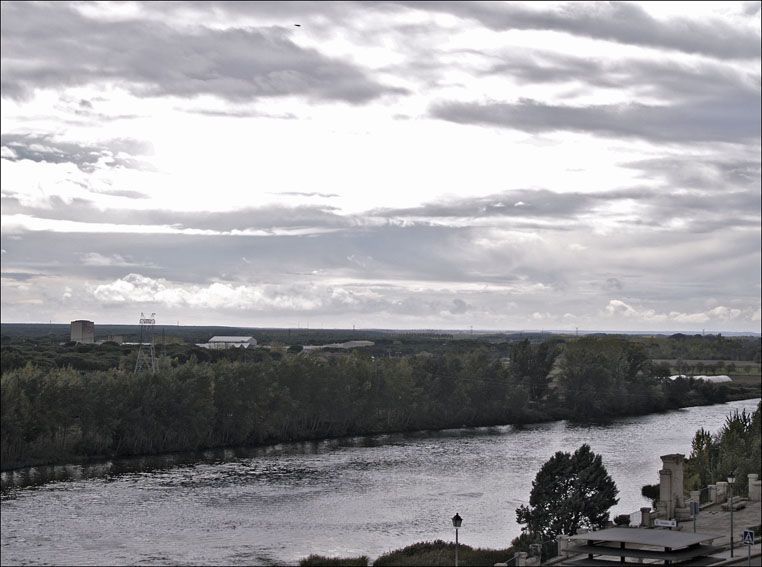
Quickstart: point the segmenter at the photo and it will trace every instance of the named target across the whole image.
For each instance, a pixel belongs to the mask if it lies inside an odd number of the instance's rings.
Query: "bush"
[[[653,485],[645,485],[641,488],[641,492],[642,496],[651,500],[654,505],[660,497],[660,484],[655,484]]]
[[[455,544],[451,542],[445,542],[441,540],[436,540],[432,542],[421,542],[384,554],[373,563],[373,567],[381,567],[408,566],[412,567],[423,566],[453,566],[455,556]],[[463,544],[458,546],[459,566],[492,566],[496,563],[508,561],[514,553],[513,548],[501,549],[475,549]]]
[[[313,554],[299,562],[300,567],[367,567],[369,564],[369,560],[367,556],[363,556],[350,558],[328,557]]]

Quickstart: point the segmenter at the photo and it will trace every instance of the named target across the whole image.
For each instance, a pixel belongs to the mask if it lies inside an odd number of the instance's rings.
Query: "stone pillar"
[[[665,517],[665,519],[670,519],[672,516],[674,507],[672,501],[672,471],[668,469],[663,469],[659,471],[660,479],[660,493],[659,500],[657,503],[657,507]]]
[[[693,490],[695,491],[690,491],[690,501],[693,501],[700,504],[700,497],[701,491],[699,490]]]
[[[666,514],[666,519],[674,519],[676,508],[681,508],[685,507],[685,501],[683,493],[684,488],[684,474],[683,470],[684,460],[684,455],[680,454],[662,455],[663,469],[659,471],[660,477],[660,495],[657,507]]]
[[[718,494],[718,490],[716,485],[710,485],[708,486],[709,492],[709,501],[714,504],[719,502]]]
[[[651,509],[648,507],[642,507],[640,510],[641,514],[641,518],[640,527],[647,528],[651,528]]]
[[[750,501],[760,501],[762,498],[762,481],[758,480],[758,474],[748,474],[748,482],[749,486],[748,491],[748,496]]]
[[[559,556],[567,550],[568,542],[568,536],[564,535],[557,535],[556,538],[558,553]]]
[[[723,502],[729,497],[728,484],[726,481],[720,481],[716,483],[717,485],[717,502]]]

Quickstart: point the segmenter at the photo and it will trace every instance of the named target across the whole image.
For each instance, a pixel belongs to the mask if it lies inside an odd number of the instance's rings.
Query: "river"
[[[457,511],[463,518],[459,541],[474,547],[503,548],[521,531],[515,520],[515,508],[528,502],[532,481],[542,464],[557,451],[573,451],[585,442],[600,456],[619,489],[619,503],[611,511],[611,517],[651,504],[639,494],[643,485],[657,483],[662,454],[690,453],[691,438],[700,427],[716,433],[733,410],[755,411],[759,398],[615,420],[602,424],[576,424],[563,421],[519,427],[507,426],[385,435],[161,457],[128,459],[87,466],[46,467],[2,474],[0,557],[1,565],[269,565],[294,564],[311,553],[346,556],[368,555],[372,560],[387,551],[420,541],[454,538],[450,519]]]

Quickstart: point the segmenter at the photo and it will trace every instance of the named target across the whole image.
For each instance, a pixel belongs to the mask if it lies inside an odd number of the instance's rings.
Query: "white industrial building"
[[[71,321],[70,334],[70,340],[74,342],[91,344],[94,343],[94,324],[92,321],[84,320]]]
[[[257,340],[250,336],[214,336],[206,343],[196,345],[203,348],[214,349],[241,348],[246,348],[255,347],[257,344]]]

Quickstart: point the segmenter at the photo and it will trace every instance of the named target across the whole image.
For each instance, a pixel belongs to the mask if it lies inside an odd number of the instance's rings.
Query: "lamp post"
[[[455,567],[458,567],[458,529],[462,523],[462,519],[457,512],[456,514],[452,519],[452,523],[455,530],[456,537],[455,560]]]
[[[730,498],[729,498],[731,517],[730,530],[730,546],[731,558],[734,557],[733,538],[733,528],[734,530],[733,521],[733,486],[735,481],[735,477],[734,472],[730,472],[728,479],[728,483],[730,491]]]

